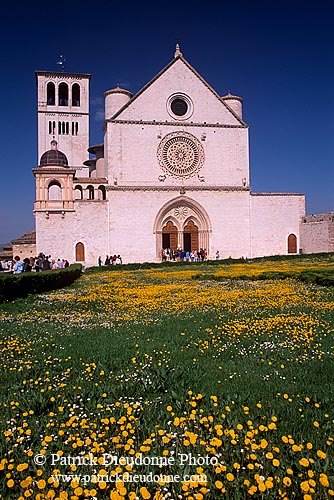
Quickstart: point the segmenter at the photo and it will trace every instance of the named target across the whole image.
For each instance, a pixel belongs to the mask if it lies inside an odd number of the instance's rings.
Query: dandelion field
[[[306,270],[334,272],[334,260],[331,256],[245,263],[187,264],[144,269],[104,268],[89,270],[71,287],[0,305],[0,448],[0,499],[21,499],[172,499],[326,499],[334,496],[334,288],[311,285],[294,278],[256,280],[262,272],[300,272]]]

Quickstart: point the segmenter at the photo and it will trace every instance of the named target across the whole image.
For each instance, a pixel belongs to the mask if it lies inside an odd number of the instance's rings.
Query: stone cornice
[[[91,74],[74,73],[62,72],[57,72],[49,71],[37,70],[36,69],[35,74],[37,80],[37,76],[43,76],[51,78],[58,78],[63,80],[66,79],[70,78],[81,79],[91,79]]]
[[[251,196],[300,196],[304,197],[306,195],[302,193],[286,192],[262,192],[258,193],[250,192]]]
[[[204,123],[182,122],[176,122],[166,121],[162,122],[158,121],[131,120],[130,120],[107,119],[109,120],[105,120],[105,123],[126,124],[149,125],[169,126],[176,127],[189,127],[212,128],[240,128],[244,129],[250,127],[247,125],[229,125],[217,123],[210,123],[202,122]]]
[[[228,191],[232,191],[249,192],[249,187],[227,186],[162,186],[164,185],[158,186],[118,186],[120,185],[114,186],[110,185],[105,188],[109,191],[162,191],[183,192],[180,194],[185,194],[186,192],[199,191],[222,191],[220,192]]]
[[[75,177],[74,180],[76,183],[93,184],[107,184],[108,182],[109,181],[105,178],[100,178],[82,177]]]
[[[76,173],[76,169],[71,168],[67,167],[58,167],[54,166],[46,167],[48,166],[44,167],[40,167],[34,168],[32,170],[35,176],[36,173],[41,174],[48,174],[52,173],[61,174],[70,174],[74,175]]]
[[[75,116],[79,117],[84,115],[89,116],[89,112],[67,111],[65,111],[62,109],[61,111],[57,110],[42,110],[38,109],[38,113],[40,113],[52,115],[66,116],[68,115]]]

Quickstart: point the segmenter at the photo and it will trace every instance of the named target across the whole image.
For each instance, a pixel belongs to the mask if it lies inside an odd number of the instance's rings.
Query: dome
[[[222,97],[223,100],[236,100],[240,102],[243,102],[243,99],[239,96],[234,95],[229,92],[227,95],[223,96]]]
[[[57,149],[57,142],[52,140],[51,145],[51,149],[47,151],[41,156],[40,163],[39,167],[48,166],[54,166],[67,167],[68,165],[68,160],[65,154]]]
[[[109,90],[104,93],[105,98],[107,95],[114,94],[124,94],[130,98],[132,97],[132,93],[129,91],[125,89],[121,88],[118,85],[117,87]]]

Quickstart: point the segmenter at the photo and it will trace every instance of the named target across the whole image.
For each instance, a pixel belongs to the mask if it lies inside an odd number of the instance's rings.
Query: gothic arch
[[[156,236],[156,255],[158,258],[161,254],[162,246],[162,230],[169,220],[178,228],[178,247],[183,248],[183,229],[191,219],[198,228],[198,242],[199,248],[205,248],[209,251],[209,235],[212,231],[211,226],[211,222],[208,214],[204,208],[196,201],[186,196],[181,195],[169,201],[162,206],[158,212],[154,221],[153,232]]]

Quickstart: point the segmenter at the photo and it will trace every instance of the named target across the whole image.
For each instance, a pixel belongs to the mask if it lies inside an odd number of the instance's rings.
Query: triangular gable
[[[182,55],[178,55],[151,80],[136,94],[119,110],[112,116],[110,120],[133,120],[138,119],[151,121],[174,121],[166,112],[163,114],[161,108],[159,117],[159,109],[155,114],[150,117],[145,117],[145,110],[149,108],[149,103],[145,103],[145,94],[148,100],[154,96],[154,90],[159,93],[159,98],[162,93],[168,94],[173,93],[174,82],[169,82],[168,88],[164,87],[164,80],[168,80],[168,74],[174,69],[182,63],[188,71],[183,75],[189,79],[189,75],[194,76],[192,84],[198,83],[197,90],[202,92],[202,94],[207,93],[207,99],[210,94],[209,99],[215,110],[211,114],[215,115],[215,121],[211,120],[203,115],[200,120],[195,120],[193,116],[191,119],[195,123],[201,122],[212,123],[227,124],[225,125],[247,127],[246,123],[231,109],[217,93],[202,77],[186,60]],[[186,85],[177,87],[179,91],[183,90],[184,94],[191,93]],[[159,99],[155,95],[155,103],[160,102],[165,111],[164,99]],[[194,105],[196,109],[203,99],[200,97],[199,102]],[[161,88],[158,86],[161,81],[162,85]],[[180,73],[180,66],[177,71]],[[190,123],[188,119],[185,123]],[[141,101],[142,106],[138,105]]]

